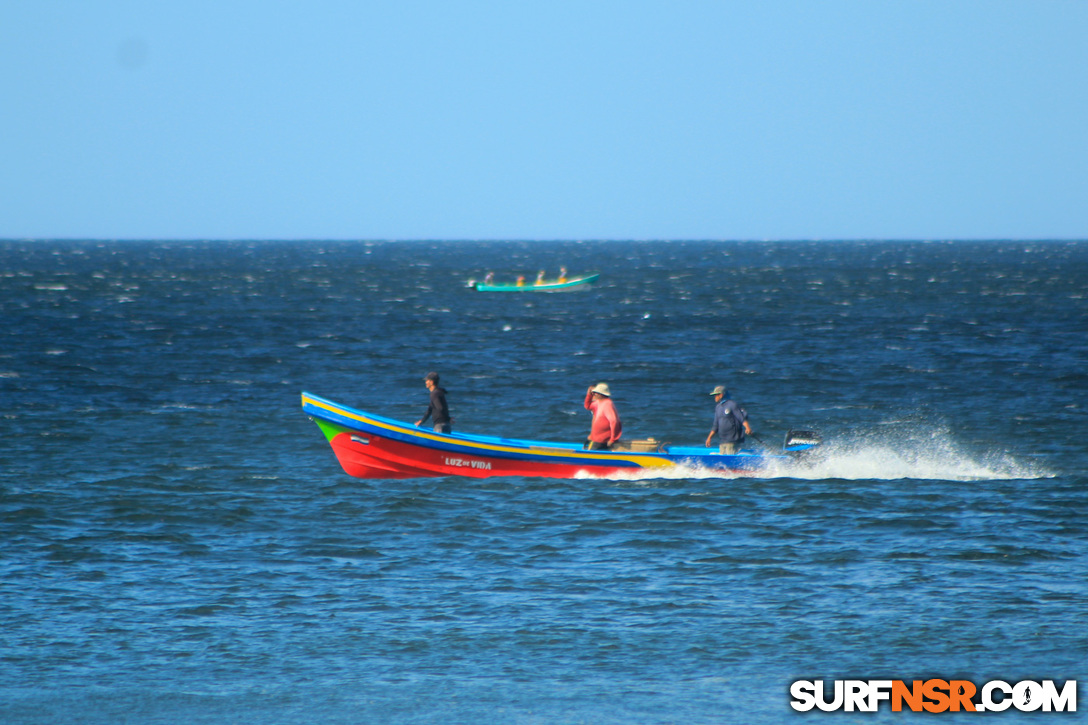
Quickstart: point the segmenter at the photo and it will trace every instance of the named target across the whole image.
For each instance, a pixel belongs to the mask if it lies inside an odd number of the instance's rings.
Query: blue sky
[[[0,238],[491,239],[818,239],[1087,238],[1088,223],[1088,3],[1081,0],[654,2],[367,2],[0,0]]]

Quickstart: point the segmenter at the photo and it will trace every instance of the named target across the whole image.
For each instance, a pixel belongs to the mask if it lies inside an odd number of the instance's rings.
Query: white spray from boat
[[[665,469],[646,469],[608,476],[608,480],[697,479],[773,479],[788,478],[808,480],[900,480],[904,479],[962,481],[1008,480],[1049,478],[1057,475],[1042,462],[1029,459],[1027,455],[996,447],[979,449],[979,445],[969,446],[957,442],[947,430],[935,429],[924,435],[917,434],[905,435],[890,426],[870,431],[856,431],[827,439],[818,447],[795,457],[769,459],[768,466],[757,472],[732,472],[695,467],[678,466]],[[584,478],[596,478],[587,474]]]

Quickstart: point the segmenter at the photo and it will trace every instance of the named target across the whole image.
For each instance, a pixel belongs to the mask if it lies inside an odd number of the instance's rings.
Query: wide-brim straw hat
[[[607,383],[598,383],[592,390],[593,393],[596,393],[607,397],[611,397],[610,389]]]

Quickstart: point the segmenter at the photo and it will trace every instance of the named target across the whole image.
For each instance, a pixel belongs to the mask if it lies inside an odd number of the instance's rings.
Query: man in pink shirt
[[[584,407],[592,413],[591,430],[585,447],[589,450],[608,450],[615,441],[619,439],[621,435],[622,425],[611,398],[609,386],[605,383],[600,383],[587,389]]]

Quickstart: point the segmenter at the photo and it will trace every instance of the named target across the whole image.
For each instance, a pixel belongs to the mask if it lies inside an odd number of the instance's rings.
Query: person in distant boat
[[[590,450],[608,450],[621,437],[622,425],[618,414],[615,409],[607,383],[600,383],[588,388],[583,406],[592,413],[591,430],[584,448]]]
[[[562,284],[567,282],[567,269],[561,266],[559,275],[558,282]]]
[[[718,436],[720,454],[734,454],[739,451],[744,441],[746,433],[751,434],[751,428],[748,422],[746,412],[736,401],[732,400],[727,389],[720,385],[715,387],[711,393],[716,402],[713,426],[707,437],[705,445],[710,448],[713,437]]]
[[[424,379],[425,385],[430,392],[430,402],[424,416],[416,423],[417,427],[422,426],[428,418],[432,418],[434,431],[441,433],[451,433],[451,421],[446,396],[447,391],[439,385],[439,375],[435,372],[429,372]]]
[[[485,275],[484,282],[485,285],[491,285],[493,281],[493,272],[489,272]]]
[[[525,282],[525,277],[523,276],[518,276],[516,281],[516,285],[519,286],[524,286]]]
[[[534,284],[539,285],[545,284],[545,274],[544,270],[540,270],[538,274]]]

